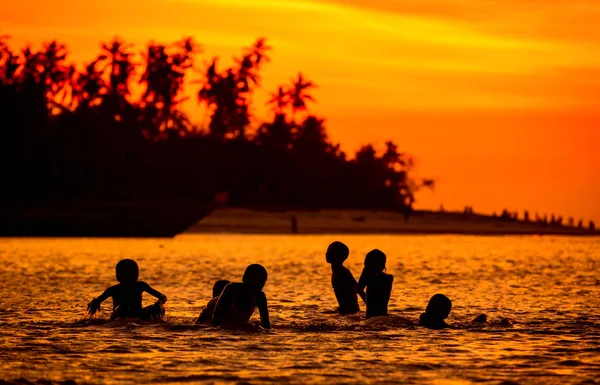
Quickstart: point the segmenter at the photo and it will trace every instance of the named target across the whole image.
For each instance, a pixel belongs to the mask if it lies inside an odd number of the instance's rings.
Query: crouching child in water
[[[349,254],[349,248],[343,243],[337,241],[330,244],[326,253],[326,259],[327,263],[331,264],[332,272],[331,282],[337,300],[339,305],[338,312],[342,314],[353,314],[359,312],[358,298],[357,293],[357,282],[350,270],[343,265]]]
[[[163,319],[165,312],[163,305],[167,300],[166,296],[151,287],[146,282],[138,281],[139,273],[139,268],[136,262],[130,259],[125,259],[118,262],[116,266],[116,278],[119,283],[105,290],[103,294],[91,301],[88,305],[88,311],[89,315],[94,315],[100,308],[101,303],[110,297],[113,299],[113,310],[110,319],[138,318],[145,321],[158,320]],[[159,299],[155,304],[142,308],[142,295],[144,291]]]
[[[210,322],[212,319],[216,305],[221,294],[227,285],[231,283],[230,281],[226,280],[217,280],[213,286],[212,298],[205,307],[196,321],[197,324],[200,323]]]
[[[423,326],[430,329],[437,329],[462,327],[448,324],[444,321],[448,318],[452,308],[452,302],[448,297],[442,294],[434,294],[429,301],[425,313],[420,314],[419,322],[419,326]],[[487,322],[487,317],[484,313],[472,320],[470,324],[482,324]],[[468,323],[462,326],[463,327],[467,327]]]
[[[256,264],[252,264],[247,267],[241,282],[230,283],[225,287],[218,300],[213,314],[212,323],[215,326],[232,327],[244,327],[258,306],[262,326],[265,330],[271,328],[266,296],[262,290],[267,280],[267,271],[262,265]]]
[[[388,315],[388,305],[391,293],[393,282],[393,276],[384,272],[386,268],[386,255],[381,251],[376,249],[369,252],[365,257],[364,268],[358,282],[357,291],[366,304],[366,315],[367,319],[374,317]]]

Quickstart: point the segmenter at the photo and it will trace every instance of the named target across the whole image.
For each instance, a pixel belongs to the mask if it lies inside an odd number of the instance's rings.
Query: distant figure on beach
[[[425,313],[420,314],[419,322],[419,326],[423,326],[430,329],[439,329],[457,327],[447,324],[445,320],[448,318],[452,308],[452,302],[448,297],[442,294],[434,294],[429,301]],[[482,324],[487,322],[487,317],[484,313],[472,320],[470,324]]]
[[[118,262],[116,266],[116,278],[119,283],[105,290],[103,294],[91,301],[87,306],[89,315],[94,315],[100,308],[101,303],[110,297],[113,299],[113,311],[110,318],[112,320],[116,319],[137,318],[146,321],[163,319],[165,312],[163,305],[167,300],[167,297],[153,288],[145,282],[138,281],[139,273],[139,268],[136,262],[130,259],[125,259]],[[155,304],[142,308],[142,292],[146,292],[159,299]]]
[[[369,252],[365,257],[364,268],[358,282],[357,291],[366,304],[367,319],[374,317],[388,315],[388,305],[391,293],[393,281],[393,276],[384,272],[386,268],[386,255],[381,251],[376,249]]]
[[[268,275],[266,270],[262,265],[256,264],[252,264],[247,267],[241,282],[230,283],[225,287],[218,300],[213,315],[212,322],[214,326],[234,327],[242,327],[246,325],[257,307],[260,314],[261,326],[266,329],[271,329],[266,296],[262,290],[267,280]]]
[[[216,305],[221,294],[227,285],[231,283],[230,281],[226,280],[217,280],[213,286],[212,293],[212,298],[205,307],[196,321],[197,324],[200,323],[210,322],[212,319]]]
[[[343,265],[349,254],[349,248],[342,242],[337,241],[330,244],[326,253],[326,259],[327,263],[331,264],[332,271],[331,282],[337,300],[339,305],[338,312],[342,314],[353,314],[359,312],[358,298],[357,293],[357,282],[350,270]]]

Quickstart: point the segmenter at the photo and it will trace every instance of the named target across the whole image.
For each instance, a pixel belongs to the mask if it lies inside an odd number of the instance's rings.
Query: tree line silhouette
[[[208,200],[217,192],[227,192],[230,204],[252,206],[311,208],[378,208],[406,210],[412,207],[418,189],[434,186],[430,179],[417,180],[411,176],[414,162],[390,140],[380,152],[371,144],[363,146],[351,158],[328,138],[324,119],[311,113],[308,106],[315,101],[310,92],[316,85],[299,73],[291,83],[277,88],[268,103],[273,115],[263,123],[251,114],[252,95],[260,85],[260,71],[269,58],[270,48],[262,37],[243,51],[228,68],[221,68],[216,57],[203,69],[197,62],[202,49],[191,37],[169,44],[149,43],[142,54],[136,54],[133,46],[118,38],[102,45],[97,57],[81,66],[69,63],[66,46],[56,41],[44,43],[38,51],[28,47],[15,51],[8,45],[8,37],[0,37],[0,118],[4,127],[0,150],[0,171],[3,182],[0,197],[4,202],[83,201]],[[191,122],[181,105],[187,98],[183,88],[198,76],[197,102],[211,115],[207,127],[198,127]]]

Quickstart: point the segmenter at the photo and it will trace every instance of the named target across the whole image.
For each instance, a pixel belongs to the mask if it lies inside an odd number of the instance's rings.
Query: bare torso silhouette
[[[358,312],[359,310],[357,290],[357,282],[351,272],[344,266],[332,267],[332,276],[331,281],[334,292],[339,305],[338,311],[343,314],[352,314]]]
[[[142,315],[142,295],[144,291],[160,299],[165,296],[143,281],[136,281],[138,282],[126,283],[120,283],[108,288],[101,296],[96,299],[102,302],[112,296],[113,302],[113,316],[110,318],[117,318],[138,317]]]
[[[367,307],[367,318],[379,316],[388,316],[388,305],[391,294],[393,280],[393,276],[384,272],[368,273],[363,271],[358,283],[357,290],[359,293],[363,293],[366,286],[366,293],[365,300]]]
[[[270,328],[270,323],[266,297],[263,291],[255,292],[249,291],[244,283],[239,282],[227,285],[217,302],[213,317],[213,323],[215,326],[226,325],[241,325],[247,323],[258,306],[260,314],[261,324],[264,328]]]

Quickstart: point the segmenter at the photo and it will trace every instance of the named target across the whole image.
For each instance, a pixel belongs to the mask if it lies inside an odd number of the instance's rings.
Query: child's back
[[[334,292],[339,305],[338,311],[343,314],[352,314],[359,311],[357,291],[357,282],[349,269],[343,266],[343,262],[348,258],[349,250],[347,246],[340,242],[333,242],[328,248],[326,255],[326,261],[332,265],[332,276],[331,281]]]
[[[267,329],[271,328],[269,317],[266,295],[262,290],[267,280],[267,270],[261,265],[254,264],[247,267],[242,282],[231,283],[226,286],[219,298],[214,311],[212,322],[214,326],[232,326],[237,327],[242,326],[247,323],[254,312],[258,307],[262,326]]]
[[[368,253],[365,259],[365,266],[358,283],[357,290],[366,303],[367,307],[366,313],[367,319],[378,316],[388,316],[388,306],[393,283],[393,276],[384,272],[386,263],[386,257],[384,253],[376,249]],[[364,290],[366,287],[366,295]]]
[[[139,272],[139,268],[136,262],[130,259],[120,260],[116,267],[116,277],[119,282],[118,284],[108,288],[102,295],[92,300],[88,305],[88,311],[92,315],[99,309],[102,302],[110,297],[113,299],[113,311],[110,319],[125,318],[140,318],[145,320],[158,319],[164,317],[164,309],[161,305],[167,300],[166,296],[151,287],[146,282],[138,281]],[[142,295],[144,291],[160,299],[157,303],[142,309]]]
[[[201,323],[211,321],[219,298],[226,286],[232,282],[225,280],[217,280],[213,286],[213,297],[202,311],[200,315],[196,321],[196,323]]]

